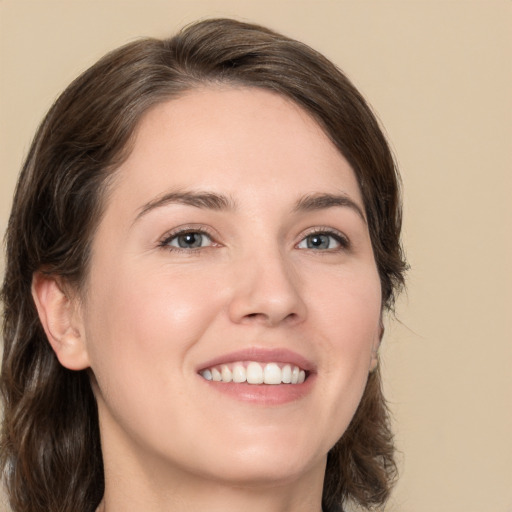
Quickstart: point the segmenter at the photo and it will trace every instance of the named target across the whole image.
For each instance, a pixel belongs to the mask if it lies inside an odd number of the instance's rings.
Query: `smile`
[[[246,383],[256,385],[265,384],[269,385],[292,384],[301,384],[306,380],[307,374],[305,370],[294,364],[280,363],[275,362],[261,363],[254,361],[241,361],[228,364],[217,365],[202,370],[198,373],[205,379],[209,381],[231,383]]]

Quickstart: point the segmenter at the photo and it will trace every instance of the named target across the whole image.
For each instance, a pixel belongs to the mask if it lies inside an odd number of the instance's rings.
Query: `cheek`
[[[322,375],[319,375],[319,384],[322,388],[321,393],[332,406],[327,412],[326,424],[336,425],[333,431],[332,443],[336,442],[348,426],[363,394],[369,372],[373,350],[378,346],[380,334],[381,306],[381,293],[380,282],[377,272],[369,266],[362,272],[348,272],[333,279],[324,281],[324,293],[312,292],[310,313],[319,319],[319,331],[316,338],[325,357]]]
[[[189,417],[194,418],[194,396],[187,388],[193,368],[191,356],[198,341],[213,322],[219,309],[218,302],[212,294],[204,301],[205,291],[198,276],[173,274],[171,279],[169,269],[162,268],[153,270],[136,271],[131,264],[127,269],[119,266],[107,276],[92,276],[95,293],[87,308],[87,338],[92,370],[95,377],[95,390],[102,417],[106,425],[118,424],[126,431],[137,437],[143,432],[148,439],[159,439],[162,435],[162,425],[174,425],[172,432],[182,435],[188,429],[181,424]],[[99,277],[103,279],[102,286],[97,286]],[[180,399],[187,392],[188,400]]]
[[[91,367],[98,372],[113,374],[129,371],[134,377],[137,372],[157,372],[160,368],[162,375],[169,375],[171,369],[181,372],[187,351],[202,335],[213,321],[220,308],[214,294],[209,293],[208,300],[204,300],[204,280],[197,276],[166,272],[165,268],[152,271],[146,267],[143,272],[135,270],[132,266],[128,268],[119,267],[107,276],[91,276],[95,296],[89,301],[86,325],[88,329],[86,336],[91,357]],[[102,286],[97,286],[97,279],[103,278]]]
[[[364,354],[378,339],[380,331],[381,307],[381,291],[380,280],[376,270],[373,266],[368,265],[360,269],[356,268],[342,269],[337,276],[325,276],[321,284],[316,277],[316,286],[311,282],[309,286],[310,306],[311,314],[320,319],[326,339],[332,350],[345,350],[354,355],[359,353]]]

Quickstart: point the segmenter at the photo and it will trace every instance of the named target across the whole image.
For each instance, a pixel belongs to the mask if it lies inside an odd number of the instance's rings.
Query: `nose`
[[[274,253],[258,254],[243,258],[234,274],[235,281],[229,307],[229,317],[235,323],[257,323],[268,326],[276,326],[283,323],[292,324],[299,323],[305,319],[307,309],[300,290],[300,277],[290,261],[277,251]]]

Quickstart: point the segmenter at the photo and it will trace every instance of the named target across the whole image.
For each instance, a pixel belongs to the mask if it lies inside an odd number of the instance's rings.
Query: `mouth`
[[[258,347],[252,347],[219,356],[198,366],[197,371],[198,377],[213,390],[236,400],[264,406],[277,406],[297,401],[309,395],[314,388],[317,375],[316,367],[314,363],[294,351],[282,348],[269,349]]]
[[[199,375],[208,381],[231,383],[245,383],[253,385],[277,385],[286,384],[295,385],[304,383],[308,376],[309,372],[295,364],[291,363],[269,362],[263,363],[256,361],[236,361],[236,362],[210,366],[199,371]]]

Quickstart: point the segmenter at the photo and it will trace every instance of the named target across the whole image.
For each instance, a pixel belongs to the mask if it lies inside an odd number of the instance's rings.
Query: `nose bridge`
[[[236,322],[260,322],[270,325],[275,325],[285,320],[299,320],[304,317],[306,308],[300,292],[300,280],[295,268],[285,252],[276,245],[267,244],[265,247],[252,250],[249,254],[241,255],[237,264],[238,270],[235,274],[235,280],[230,307],[230,315],[232,320]]]

